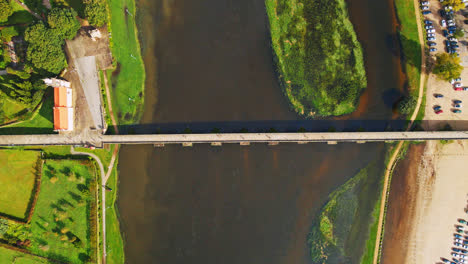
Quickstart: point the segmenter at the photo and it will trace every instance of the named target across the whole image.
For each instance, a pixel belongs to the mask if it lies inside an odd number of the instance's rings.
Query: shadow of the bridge
[[[132,125],[122,125],[118,127],[120,134],[167,134],[190,133],[233,133],[246,132],[254,133],[277,132],[342,132],[365,131],[371,132],[388,131],[404,131],[407,125],[407,120],[291,120],[258,120],[256,121],[239,121],[187,122],[176,122]],[[423,130],[417,123],[412,130]],[[113,128],[109,127],[107,134],[114,134]],[[463,122],[468,126],[468,121],[459,121]]]

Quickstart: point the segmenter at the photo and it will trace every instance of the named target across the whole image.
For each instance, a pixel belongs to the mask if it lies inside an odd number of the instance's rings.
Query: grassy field
[[[118,190],[118,176],[117,165],[115,165],[112,173],[106,185],[112,189],[112,191],[106,193],[106,205],[107,237],[107,263],[122,264],[124,263],[124,243],[120,231],[120,223],[118,217],[118,212],[115,203],[117,198]]]
[[[31,119],[15,124],[7,126],[0,128],[0,134],[44,134],[53,133],[53,93],[47,93],[42,104],[42,105],[38,111],[32,115]]]
[[[134,0],[109,0],[111,15],[111,45],[112,53],[117,62],[116,67],[114,71],[109,71],[107,75],[111,76],[112,90],[111,88],[113,109],[119,124],[132,124],[138,121],[141,117],[144,100],[144,90],[145,74],[144,65],[141,56],[135,21],[135,4]]]
[[[421,45],[419,41],[417,25],[418,22],[415,18],[415,10],[413,1],[401,0],[395,0],[396,11],[399,23],[399,31],[398,29],[404,59],[403,62],[404,67],[408,80],[408,91],[409,95],[417,98],[419,89],[421,68]],[[420,116],[418,119],[422,119]]]
[[[6,96],[2,96],[1,98],[0,96],[0,125],[4,124],[16,119],[18,116],[22,115],[25,110],[27,111],[26,107],[20,103],[10,99]]]
[[[30,202],[35,183],[36,175],[36,168],[40,153],[35,151],[26,151],[18,150],[4,149],[0,151],[0,173],[0,213],[19,219],[23,219],[26,218],[28,206]]]
[[[96,188],[95,179],[95,168],[88,161],[72,160],[45,160],[41,187],[30,229],[32,242],[30,249],[33,253],[70,263],[82,263],[95,262],[96,258],[95,245],[92,241],[94,236],[92,230],[95,226],[92,215],[95,215],[95,192]]]
[[[296,112],[304,116],[335,116],[347,114],[353,112],[363,89],[367,86],[362,50],[348,16],[345,0],[319,0],[315,1],[295,0],[266,0],[266,8],[269,17],[272,45],[276,58],[276,63],[284,91]]]
[[[49,263],[48,261],[28,254],[13,250],[5,248],[0,246],[0,263],[11,264],[40,264]]]
[[[367,249],[366,241],[369,241],[373,234],[372,231],[376,222],[375,213],[376,204],[380,195],[382,175],[382,171],[380,161],[374,161],[330,195],[329,200],[322,210],[318,218],[317,223],[313,226],[308,240],[311,252],[312,261],[319,263],[326,261],[329,263],[357,263],[361,260]]]

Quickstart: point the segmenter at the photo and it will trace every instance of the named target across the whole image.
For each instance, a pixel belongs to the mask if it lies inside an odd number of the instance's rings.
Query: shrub
[[[17,36],[18,36],[18,33],[15,27],[11,26],[9,27],[7,27],[1,30],[1,39],[6,42],[7,42],[11,41],[12,37]]]

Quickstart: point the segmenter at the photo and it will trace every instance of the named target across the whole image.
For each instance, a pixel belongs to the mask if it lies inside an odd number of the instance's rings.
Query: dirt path
[[[109,111],[109,114],[116,134],[120,134],[119,133],[116,120],[115,121],[115,116],[112,107],[111,96],[109,87],[108,82],[107,72],[104,69],[103,71],[105,88],[106,90],[107,103]]]
[[[379,215],[378,228],[376,238],[376,242],[374,252],[373,264],[378,264],[380,257],[381,242],[383,242],[383,234],[382,236],[384,217],[385,219],[385,207],[387,202],[388,196],[387,194],[389,190],[390,177],[392,170],[393,166],[398,155],[404,142],[400,141],[398,144],[387,165],[384,177],[384,183],[382,191],[380,210]],[[408,124],[407,131],[411,128],[419,112],[421,105],[424,92],[425,69],[425,65],[424,38],[422,27],[420,21],[419,0],[413,0],[414,5],[415,9],[415,16],[417,23],[419,40],[421,47],[421,66],[420,81],[418,97],[417,104]]]

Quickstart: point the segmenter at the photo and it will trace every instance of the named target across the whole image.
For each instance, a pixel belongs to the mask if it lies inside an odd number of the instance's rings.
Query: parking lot
[[[448,123],[453,129],[462,130],[468,130],[468,109],[464,109],[464,104],[468,102],[468,91],[456,91],[451,83],[440,80],[433,74],[429,74],[426,89],[427,87],[425,113],[425,120],[422,125],[427,129],[435,130],[443,127]],[[433,60],[437,54],[446,52],[446,47],[444,42],[447,38],[443,34],[443,30],[448,29],[441,25],[442,18],[439,11],[443,8],[441,3],[437,0],[429,0],[429,6],[430,14],[424,15],[424,19],[432,21],[435,31],[435,36],[436,40],[432,41],[436,43],[436,52],[430,52]],[[463,64],[462,65],[466,68],[462,71],[460,84],[464,87],[468,87],[468,51],[467,47],[466,34],[465,37],[458,39],[458,52]],[[462,28],[468,31],[468,26],[464,22],[465,18],[462,14],[462,12],[468,13],[468,9],[465,9],[454,14],[454,21],[457,28]],[[453,101],[458,100],[462,101],[460,111],[460,113],[454,113],[455,108]],[[436,114],[434,107],[440,106],[442,113]],[[441,94],[444,98],[436,98],[434,94]]]

